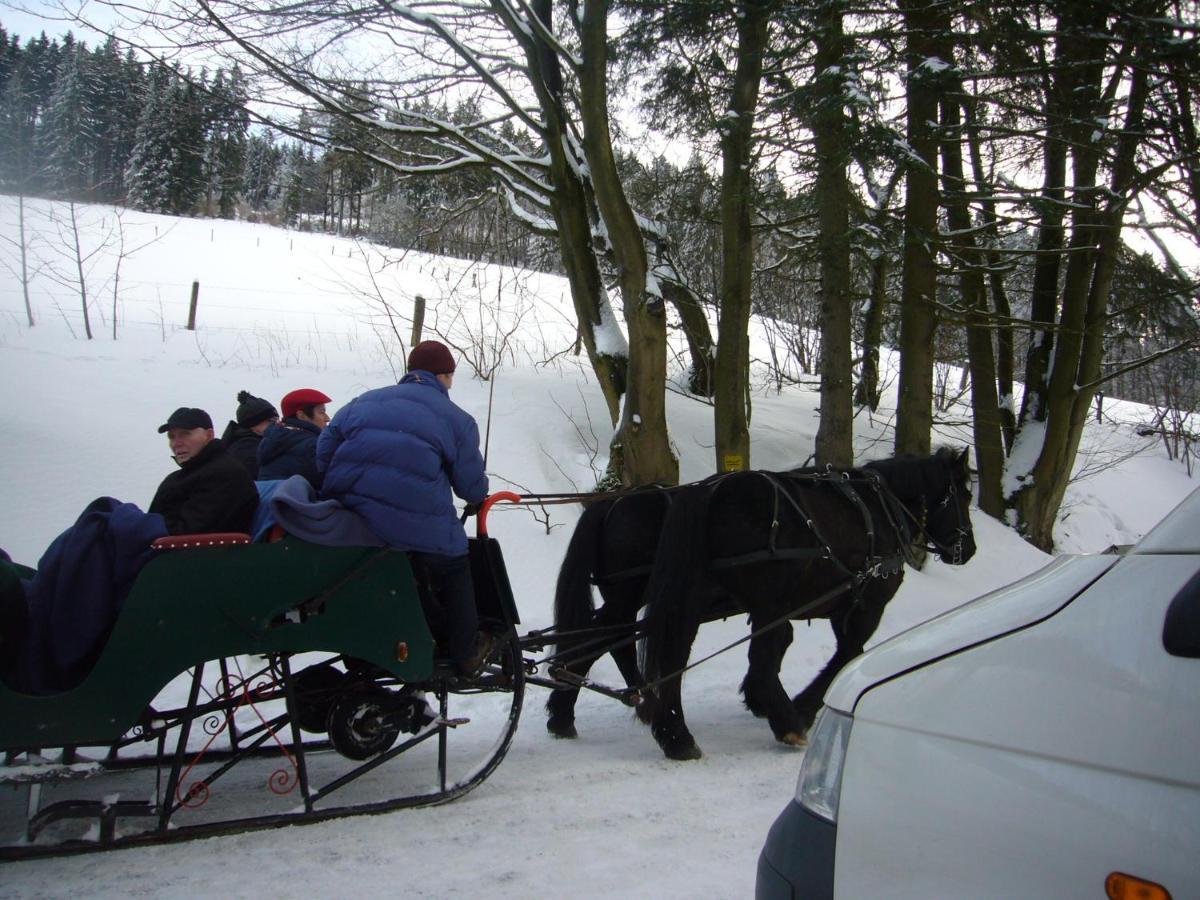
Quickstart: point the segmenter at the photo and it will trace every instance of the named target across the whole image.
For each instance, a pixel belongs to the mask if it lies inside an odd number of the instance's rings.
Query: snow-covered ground
[[[603,466],[609,428],[601,394],[571,350],[575,338],[570,301],[562,279],[416,254],[390,254],[347,240],[238,223],[177,219],[79,206],[94,340],[84,340],[78,282],[61,256],[66,205],[26,200],[34,328],[27,327],[15,248],[0,240],[0,380],[6,414],[0,429],[0,471],[8,511],[0,517],[0,548],[30,565],[91,499],[104,494],[145,505],[173,464],[157,427],[176,406],[201,406],[222,429],[242,388],[274,401],[295,387],[315,387],[332,396],[331,411],[366,389],[390,383],[402,370],[414,296],[427,299],[426,337],[434,328],[483,368],[499,363],[493,385],[474,378],[465,358],[452,395],[488,431],[488,468],[493,487],[546,492],[588,489]],[[752,894],[755,861],[768,827],[791,795],[802,752],[781,745],[741,706],[736,691],[746,665],[741,648],[689,672],[683,692],[691,726],[706,754],[699,762],[669,763],[628,709],[598,696],[581,699],[577,741],[553,740],[544,732],[541,689],[529,688],[520,729],[504,763],[478,790],[447,806],[145,849],[0,866],[0,896],[258,896],[270,891],[319,896],[550,896],[740,897]],[[1149,416],[1138,406],[1107,401],[1104,425],[1090,424],[1080,463],[1097,472],[1069,488],[1057,537],[1064,552],[1092,552],[1138,539],[1196,485],[1150,438],[1137,438],[1131,424]],[[979,552],[967,566],[909,571],[875,638],[875,642],[1039,567],[1048,558],[978,511],[973,518]],[[547,516],[524,509],[497,509],[489,529],[503,546],[525,629],[550,624],[554,578],[578,510],[555,505]],[[753,402],[753,462],[757,468],[786,469],[809,457],[817,424],[816,395],[805,388],[767,389],[765,379]],[[712,472],[711,407],[674,393],[668,399],[670,425],[685,480]],[[799,626],[782,673],[787,688],[799,690],[833,649],[827,625]],[[888,453],[887,411],[857,419],[857,441],[864,460]],[[732,619],[703,629],[695,653],[706,654],[746,634],[744,621]],[[0,237],[17,240],[17,201],[0,196]],[[200,283],[196,332],[184,330],[193,280]],[[0,805],[21,802],[23,793],[0,786]],[[616,670],[605,660],[595,675],[615,684]],[[968,433],[946,428],[939,438],[963,444]]]

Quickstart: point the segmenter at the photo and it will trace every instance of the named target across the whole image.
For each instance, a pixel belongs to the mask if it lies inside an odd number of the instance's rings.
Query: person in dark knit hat
[[[495,643],[492,635],[477,634],[478,622],[467,551],[467,537],[454,508],[452,492],[471,506],[481,504],[489,492],[476,421],[448,398],[456,366],[450,350],[438,341],[420,342],[409,355],[408,372],[397,385],[369,391],[341,408],[317,441],[317,466],[325,474],[322,494],[357,512],[383,543],[407,551],[432,574],[445,614],[450,657],[462,674],[474,673]]]
[[[204,410],[196,408],[178,408],[157,431],[165,433],[179,470],[168,475],[160,485],[147,511],[163,515],[169,534],[247,532],[260,499],[254,482],[245,468],[214,435],[211,417]]]
[[[315,489],[321,488],[321,477],[315,462],[317,438],[330,420],[325,404],[331,402],[331,398],[316,389],[304,388],[289,392],[281,401],[283,419],[267,428],[258,450],[258,480],[285,479],[297,474],[305,477]]]
[[[258,466],[257,453],[263,434],[270,425],[279,420],[279,413],[272,404],[243,390],[237,394],[238,405],[235,420],[230,420],[221,437],[226,449],[245,466],[253,479],[258,479]]]

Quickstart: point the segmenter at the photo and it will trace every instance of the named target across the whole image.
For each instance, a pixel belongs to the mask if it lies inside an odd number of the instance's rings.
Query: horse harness
[[[716,570],[733,569],[761,562],[805,559],[826,560],[842,571],[853,584],[856,598],[868,580],[890,577],[900,572],[905,562],[917,569],[920,564],[914,552],[913,532],[920,532],[925,539],[924,549],[961,560],[967,529],[963,526],[961,510],[955,507],[959,518],[954,546],[944,545],[930,535],[924,525],[899,499],[877,472],[867,467],[856,471],[836,470],[829,466],[823,471],[764,472],[755,470],[749,473],[767,480],[773,489],[772,518],[767,544],[764,549],[710,561],[709,568]],[[861,516],[868,543],[865,565],[857,570],[852,569],[838,557],[797,495],[787,489],[787,484],[801,483],[826,484],[840,493]],[[779,548],[777,542],[782,502],[791,507],[806,524],[819,546],[813,547]],[[861,494],[863,486],[874,493],[886,524],[896,537],[897,550],[885,556],[877,553],[876,522]],[[591,582],[597,586],[648,576],[654,570],[652,561],[612,573],[592,573]],[[730,472],[711,477],[705,482],[713,494],[729,477],[748,473]],[[936,506],[939,510],[954,502],[958,486],[951,480],[946,496]],[[675,492],[683,486],[654,488],[669,506]],[[647,493],[643,487],[617,497],[605,514],[606,522],[618,503],[628,495]]]
[[[836,471],[829,467],[822,473],[784,473],[754,472],[771,484],[773,500],[772,518],[766,549],[715,560],[710,563],[712,569],[729,569],[766,561],[811,559],[828,561],[856,583],[861,584],[873,578],[887,578],[900,571],[906,558],[911,562],[909,547],[911,536],[905,520],[906,510],[877,473],[866,468],[856,477],[847,471]],[[788,489],[788,483],[803,483],[817,485],[826,484],[839,493],[861,516],[868,546],[864,567],[855,572],[837,555],[798,495]],[[796,511],[819,545],[812,547],[780,548],[777,544],[782,501]],[[877,554],[876,523],[860,492],[863,485],[873,491],[878,500],[886,521],[896,535],[898,551],[887,555]]]
[[[761,562],[808,559],[830,561],[858,586],[873,578],[887,578],[899,572],[905,561],[916,564],[911,548],[911,533],[906,520],[912,516],[877,473],[869,469],[860,470],[858,475],[828,467],[824,472],[790,472],[778,473],[755,471],[749,473],[765,479],[772,487],[772,518],[766,549],[710,561],[709,568],[716,570],[733,569]],[[823,536],[812,515],[787,485],[801,482],[829,485],[841,494],[861,516],[868,543],[866,565],[858,571],[853,570],[840,559]],[[777,545],[781,509],[784,502],[794,510],[816,539],[818,546],[782,548]],[[887,524],[896,535],[899,551],[886,555],[877,555],[875,521],[860,493],[863,484],[875,493]],[[653,560],[645,564],[610,573],[593,573],[590,581],[598,586],[649,575],[653,569]],[[748,473],[730,471],[707,480],[709,489],[713,494],[729,477]],[[668,505],[678,487],[660,488],[660,494]],[[605,514],[605,522],[623,497],[618,497]]]

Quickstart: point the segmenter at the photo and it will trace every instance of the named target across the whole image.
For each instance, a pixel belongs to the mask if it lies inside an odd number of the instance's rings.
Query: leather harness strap
[[[829,469],[824,472],[792,472],[776,473],[757,471],[750,472],[764,479],[772,486],[772,512],[766,547],[762,550],[711,560],[708,565],[711,570],[722,571],[768,561],[826,560],[857,582],[891,576],[900,570],[909,553],[910,533],[905,521],[906,510],[877,473],[870,470],[858,470],[853,474]],[[861,516],[868,543],[865,567],[858,571],[851,569],[836,554],[797,492],[788,489],[790,484],[811,486],[825,484],[833,486]],[[780,548],[777,543],[780,520],[781,502],[786,502],[805,524],[819,546]],[[876,522],[855,484],[873,489],[883,511],[887,524],[896,535],[899,551],[886,556],[876,554]],[[594,573],[590,580],[597,586],[615,583],[649,575],[655,565],[651,562],[610,573]],[[728,477],[747,473],[724,473],[702,482],[714,494]],[[669,505],[676,488],[664,488],[660,494]],[[618,503],[625,498],[618,496],[605,514],[606,522]]]

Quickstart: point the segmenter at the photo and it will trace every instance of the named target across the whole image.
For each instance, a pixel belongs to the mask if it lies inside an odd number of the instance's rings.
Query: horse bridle
[[[961,565],[963,561],[963,543],[970,532],[963,522],[963,512],[961,506],[957,501],[958,490],[955,479],[951,478],[947,494],[933,509],[941,510],[953,501],[957,519],[957,525],[955,530],[956,538],[952,546],[944,545],[930,534],[927,526],[922,526],[922,531],[929,542],[925,549],[935,552],[944,557],[949,553],[952,565]]]

